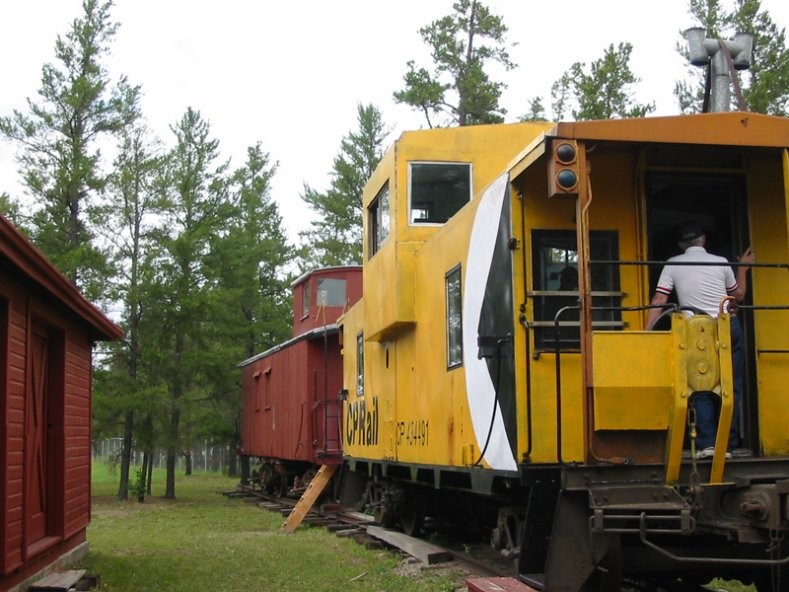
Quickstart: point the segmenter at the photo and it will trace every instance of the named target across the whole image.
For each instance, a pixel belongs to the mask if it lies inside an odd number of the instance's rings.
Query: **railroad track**
[[[369,548],[396,548],[426,564],[450,562],[471,576],[484,577],[506,577],[515,575],[514,564],[503,557],[487,544],[482,542],[469,544],[452,538],[451,534],[441,533],[442,544],[429,543],[422,539],[409,536],[401,532],[383,528],[375,522],[372,516],[343,507],[338,504],[323,504],[314,506],[303,519],[303,523],[311,526],[325,528],[339,536],[348,537]],[[279,497],[248,486],[239,486],[236,490],[224,492],[225,496],[256,501],[258,506],[269,511],[280,513],[286,519],[298,501],[290,497]]]
[[[302,521],[308,526],[324,528],[342,537],[348,537],[369,548],[395,548],[415,558],[414,562],[435,565],[442,563],[459,569],[468,574],[468,578],[504,578],[517,576],[513,559],[508,559],[484,542],[469,544],[464,542],[450,531],[442,530],[438,537],[442,544],[429,543],[393,530],[383,528],[375,522],[372,516],[343,507],[338,504],[323,504],[312,508]],[[226,496],[255,502],[263,509],[281,514],[284,520],[299,500],[289,497],[280,497],[246,486],[239,486],[236,490],[224,492]],[[652,586],[644,582],[628,581],[623,585],[622,592],[665,592],[666,588]],[[683,590],[707,590],[703,588],[683,588]]]

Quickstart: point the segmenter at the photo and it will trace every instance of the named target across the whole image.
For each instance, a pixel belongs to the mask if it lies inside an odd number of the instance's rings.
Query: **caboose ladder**
[[[290,534],[296,530],[317,499],[330,481],[339,464],[333,464],[331,465],[322,465],[307,487],[297,504],[295,505],[282,527],[280,531]]]

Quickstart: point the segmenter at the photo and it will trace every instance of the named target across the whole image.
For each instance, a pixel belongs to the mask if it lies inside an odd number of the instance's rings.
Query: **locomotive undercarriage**
[[[401,528],[409,534],[417,535],[427,520],[434,523],[462,516],[505,557],[518,557],[519,577],[536,589],[617,592],[633,578],[648,589],[659,586],[668,591],[696,590],[715,576],[757,584],[759,592],[777,591],[788,583],[789,545],[785,539],[789,525],[789,482],[775,477],[789,473],[789,460],[761,459],[757,464],[751,459],[727,461],[725,484],[708,485],[710,462],[685,462],[678,486],[665,486],[662,465],[524,467],[522,480],[498,476],[484,492],[462,486],[463,479],[455,474],[459,486],[452,489],[443,487],[450,478],[442,469],[440,489],[423,476],[434,469],[360,463],[367,475],[366,504],[382,525]]]
[[[249,482],[266,493],[283,497],[287,496],[294,497],[299,497],[316,474],[316,466],[311,463],[259,457],[251,470]]]
[[[551,540],[543,549],[526,547],[537,533],[527,528],[521,551],[521,574],[547,590],[578,590],[619,591],[629,572],[667,590],[695,589],[715,576],[757,584],[759,591],[778,591],[789,582],[784,573],[789,562],[789,549],[786,543],[789,482],[775,477],[787,474],[789,462],[785,460],[748,459],[742,462],[728,461],[724,484],[715,485],[703,484],[709,476],[710,463],[686,463],[678,486],[668,487],[655,478],[657,469],[649,466],[612,467],[567,467],[562,472],[562,483],[549,531],[543,531]],[[544,564],[544,573],[533,576],[540,564]],[[543,550],[544,563],[539,561]]]

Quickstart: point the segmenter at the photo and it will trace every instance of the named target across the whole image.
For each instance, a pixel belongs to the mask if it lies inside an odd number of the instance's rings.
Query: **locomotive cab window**
[[[387,182],[382,188],[373,200],[368,208],[369,244],[369,258],[378,252],[388,237],[390,232],[389,186]]]
[[[578,305],[578,257],[575,230],[535,230],[532,235],[533,249],[533,288],[536,348],[552,351],[556,347],[555,318],[559,313],[559,347],[563,350],[580,350],[579,314]],[[610,310],[621,305],[621,297],[618,272],[612,265],[593,265],[591,269],[592,311],[593,328],[612,329],[621,328],[621,310]],[[592,260],[618,260],[618,244],[616,232],[611,231],[590,231],[590,254]]]
[[[447,354],[447,368],[453,368],[462,365],[462,317],[461,310],[462,306],[461,295],[461,269],[459,265],[446,274],[445,278],[446,296],[446,332]]]
[[[412,162],[409,167],[409,223],[414,224],[443,224],[467,203],[471,200],[471,163],[434,163]]]

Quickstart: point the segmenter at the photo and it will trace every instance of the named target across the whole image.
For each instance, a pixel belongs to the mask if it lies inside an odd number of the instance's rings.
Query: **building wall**
[[[0,332],[0,362],[4,365],[0,386],[0,408],[5,419],[0,436],[0,513],[3,528],[0,543],[0,590],[4,590],[59,558],[60,554],[85,541],[85,531],[90,518],[91,360],[92,342],[88,327],[55,299],[30,286],[23,277],[0,265],[0,325],[5,329]],[[44,415],[35,416],[33,393],[37,379],[31,359],[36,331],[48,337],[47,353],[46,402]],[[37,417],[44,418],[49,426],[44,432],[44,446],[39,447],[30,435]],[[45,509],[41,516],[36,516],[36,503]],[[38,491],[37,482],[46,484],[42,491]]]

